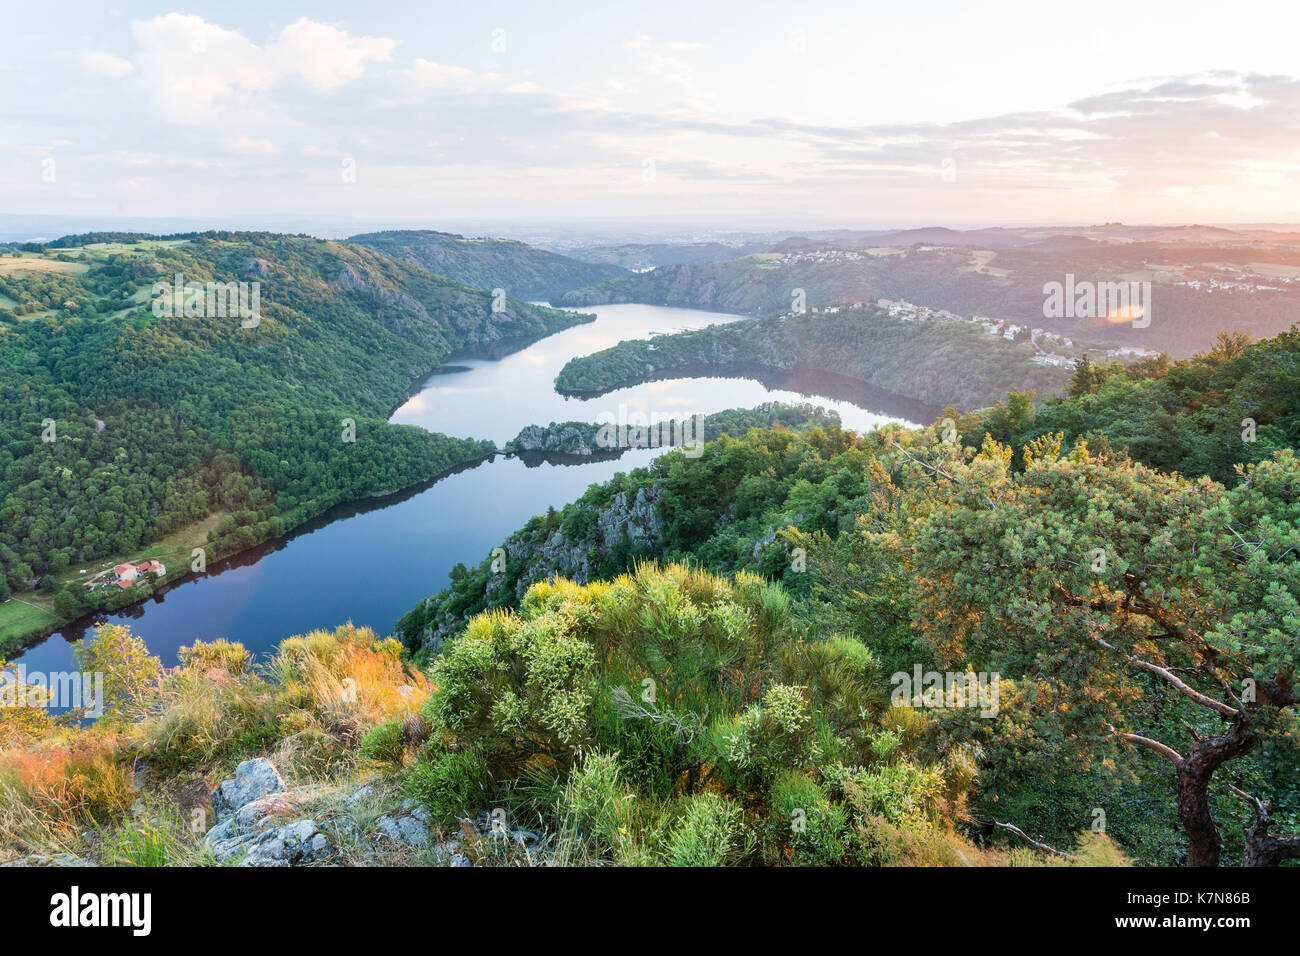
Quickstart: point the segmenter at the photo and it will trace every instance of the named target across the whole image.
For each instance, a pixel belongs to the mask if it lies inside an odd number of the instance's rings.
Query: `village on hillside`
[[[963,316],[945,309],[932,308],[901,300],[878,298],[874,305],[892,317],[905,321],[957,321],[977,324],[989,334],[1014,342],[1028,340],[1033,346],[1036,353],[1031,360],[1041,365],[1066,368],[1073,367],[1078,356],[1059,354],[1056,349],[1076,350],[1073,340],[1063,335],[1040,328],[1014,323],[1008,320],[981,315]],[[1160,353],[1155,350],[1125,346],[1105,349],[1088,347],[1090,351],[1100,351],[1112,359],[1157,358]],[[829,306],[823,309],[811,308],[812,313],[837,314],[843,309],[839,306]],[[868,303],[856,302],[843,308],[858,310],[866,308]]]

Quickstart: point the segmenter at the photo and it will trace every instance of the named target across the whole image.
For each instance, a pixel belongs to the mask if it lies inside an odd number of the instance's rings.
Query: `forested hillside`
[[[427,231],[392,231],[352,236],[348,242],[366,246],[434,273],[483,289],[503,288],[508,295],[528,300],[554,301],[562,292],[627,273],[617,265],[583,261],[533,247],[518,241],[489,238],[467,238],[455,234]]]
[[[0,560],[3,597],[39,589],[47,604],[54,588],[63,593],[55,622],[89,607],[75,572],[97,558],[121,557],[215,515],[220,519],[194,543],[208,545],[207,561],[280,534],[342,501],[405,487],[492,451],[492,444],[386,424],[387,417],[450,352],[526,342],[588,318],[508,299],[494,312],[492,295],[363,248],[305,238],[257,234],[209,234],[196,238],[65,247],[57,254],[0,257],[0,367]],[[257,282],[261,312],[255,323],[233,315],[156,316],[152,304],[155,282],[171,287],[177,274],[186,282]],[[116,603],[140,599],[135,588],[101,598]],[[0,636],[11,641],[25,635],[0,627]]]
[[[635,383],[684,375],[753,371],[767,375],[806,372],[828,373],[872,385],[932,407],[951,405],[969,409],[991,404],[1012,391],[1032,390],[1047,395],[1064,386],[1070,371],[1033,362],[1037,349],[1028,342],[1014,343],[970,323],[955,321],[908,322],[876,308],[845,308],[833,313],[784,314],[655,337],[648,341],[626,341],[597,353],[572,359],[557,376],[556,389],[564,394],[599,394]]]

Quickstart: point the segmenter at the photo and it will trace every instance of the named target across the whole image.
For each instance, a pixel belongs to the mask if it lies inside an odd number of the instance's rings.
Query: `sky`
[[[1300,63],[1295,54],[1300,5],[1274,2],[984,2],[876,3],[594,2],[248,3],[22,3],[0,0],[5,27],[0,48],[0,213],[98,216],[207,217],[237,224],[274,217],[328,216],[427,222],[690,223],[725,229],[858,228],[1038,224],[1300,222]]]

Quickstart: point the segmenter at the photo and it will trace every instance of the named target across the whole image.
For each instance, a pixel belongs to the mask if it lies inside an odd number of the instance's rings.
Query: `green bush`
[[[232,676],[241,676],[251,667],[253,656],[242,644],[224,639],[219,639],[211,642],[197,641],[191,646],[181,646],[178,651],[178,658],[181,666],[203,672],[219,668]]]
[[[589,751],[572,769],[559,801],[559,812],[566,855],[571,859],[605,856],[627,843],[626,805],[629,792],[620,779],[619,763],[615,755]]]
[[[404,763],[406,748],[406,735],[404,722],[400,720],[392,720],[373,726],[361,740],[361,753],[364,758],[386,765],[399,767]]]
[[[787,862],[797,865],[825,866],[842,862],[846,849],[845,838],[848,828],[848,813],[842,805],[831,803],[822,787],[815,781],[801,774],[787,772],[781,776],[773,787],[771,801],[776,817],[772,843],[788,852]]]
[[[677,820],[669,834],[666,847],[667,862],[674,866],[720,866],[739,862],[749,849],[749,841],[744,830],[741,808],[728,798],[709,793],[691,796],[684,814]]]
[[[758,788],[769,782],[784,769],[799,769],[808,765],[816,756],[815,728],[810,716],[804,688],[775,683],[765,691],[761,704],[752,705],[737,718],[718,722],[713,729],[714,744],[733,779],[745,789]]]
[[[452,642],[433,666],[431,676],[438,689],[426,701],[425,714],[433,725],[455,736],[462,745],[480,748],[496,766],[515,767],[541,754],[567,765],[575,751],[590,739],[591,710],[595,691],[593,646],[573,632],[573,621],[558,613],[546,611],[524,621],[510,614],[483,614],[471,621],[462,637]]]
[[[434,819],[439,823],[450,824],[460,815],[472,813],[490,800],[488,767],[479,753],[471,751],[448,751],[435,746],[427,746],[423,755],[408,771],[403,782],[407,793],[425,805]]]

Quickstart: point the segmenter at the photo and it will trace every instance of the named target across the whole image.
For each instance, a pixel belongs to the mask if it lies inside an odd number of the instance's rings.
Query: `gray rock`
[[[428,847],[430,837],[428,824],[412,813],[403,815],[385,814],[376,820],[376,826],[384,836],[393,842],[417,848]]]
[[[441,859],[446,859],[458,854],[462,846],[461,841],[453,839],[435,845],[433,852],[435,856]]]
[[[284,792],[287,786],[272,764],[263,757],[239,763],[233,778],[222,782],[211,794],[211,803],[217,821],[221,822],[249,803],[263,797]]]
[[[472,867],[473,864],[468,857],[461,854],[456,854],[451,857],[448,865],[452,867]]]
[[[305,819],[260,833],[246,844],[247,854],[238,865],[244,867],[281,867],[313,865],[327,862],[333,853],[333,845],[313,820]]]
[[[218,861],[225,862],[243,854],[240,866],[301,866],[325,862],[334,854],[333,844],[315,821],[308,819],[299,819],[277,825],[278,821],[294,816],[296,803],[304,799],[300,793],[278,793],[268,795],[247,803],[210,830],[205,838]]]
[[[337,843],[361,843],[364,839],[364,834],[360,826],[352,817],[342,816],[326,820],[322,825],[322,829]]]
[[[346,797],[343,802],[348,809],[352,809],[372,796],[374,792],[374,788],[369,785],[363,785]]]

